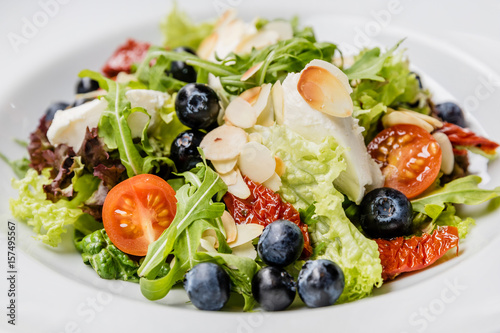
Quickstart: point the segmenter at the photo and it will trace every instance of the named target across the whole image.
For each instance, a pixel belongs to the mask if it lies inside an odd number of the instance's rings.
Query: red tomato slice
[[[108,77],[112,77],[116,76],[120,72],[125,72],[130,73],[131,66],[135,63],[138,63],[142,61],[146,55],[149,49],[150,45],[149,43],[145,42],[136,41],[132,39],[128,39],[124,44],[118,47],[113,54],[107,61],[103,67],[102,72]]]
[[[175,192],[167,182],[158,176],[147,174],[142,174],[130,178],[120,183],[111,189],[106,198],[103,207],[103,221],[104,227],[112,243],[122,251],[131,255],[142,256],[147,255],[148,245],[156,240],[170,224],[176,215],[176,203]]]
[[[420,237],[414,236],[408,239],[400,237],[389,240],[380,239],[376,239],[382,266],[383,267],[382,278],[386,280],[394,279],[400,273],[413,271],[422,269],[432,264],[446,253],[450,249],[458,246],[459,239],[458,234],[458,229],[453,226],[446,226],[444,227],[438,227],[432,234],[424,234]]]
[[[371,141],[367,147],[369,153],[379,164],[385,177],[385,186],[399,190],[409,198],[416,197],[428,188],[435,180],[439,173],[441,165],[441,148],[435,139],[425,130],[417,126],[408,124],[398,124],[382,131]]]

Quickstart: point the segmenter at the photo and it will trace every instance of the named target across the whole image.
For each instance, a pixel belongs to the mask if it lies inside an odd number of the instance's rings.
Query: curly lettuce
[[[315,207],[314,223],[309,219],[309,229],[313,247],[322,250],[316,251],[312,259],[322,258],[331,260],[337,263],[342,267],[345,277],[345,289],[338,302],[348,302],[368,296],[374,287],[382,284],[382,267],[380,262],[377,244],[364,236],[347,218],[342,207],[344,196],[333,187],[333,182],[346,167],[342,157],[343,148],[337,145],[332,137],[327,137],[322,143],[317,144],[307,140],[283,126],[275,126],[270,128],[260,127],[256,129],[263,137],[263,142],[274,154],[282,159],[286,166],[286,171],[283,175],[280,193],[285,201],[289,202],[302,211],[311,211],[311,204]]]
[[[27,222],[27,224],[33,227],[33,231],[37,234],[35,238],[51,246],[57,246],[62,240],[61,235],[67,231],[67,227],[75,223],[84,213],[80,207],[96,190],[99,184],[100,179],[88,174],[84,175],[75,180],[73,187],[77,195],[71,200],[61,199],[55,203],[47,199],[43,186],[51,183],[51,179],[49,179],[50,170],[45,168],[39,176],[35,169],[29,169],[23,179],[11,181],[13,188],[19,190],[19,196],[17,199],[11,198],[9,202],[10,208],[14,218]]]

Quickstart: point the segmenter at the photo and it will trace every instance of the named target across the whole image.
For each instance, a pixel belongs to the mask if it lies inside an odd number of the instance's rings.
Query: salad
[[[130,39],[116,49],[100,71],[81,70],[74,103],[56,102],[47,109],[27,142],[28,158],[9,162],[18,178],[11,182],[20,195],[9,202],[12,215],[32,227],[37,240],[56,247],[69,232],[84,262],[102,278],[136,282],[144,296],[152,301],[165,297],[173,287],[182,283],[192,303],[201,310],[221,310],[230,297],[243,297],[243,311],[251,311],[257,304],[266,311],[285,310],[298,297],[307,307],[319,307],[358,300],[399,275],[428,267],[464,239],[474,224],[473,218],[457,215],[456,204],[477,205],[500,196],[500,190],[480,187],[481,178],[468,172],[468,155],[479,154],[493,160],[498,144],[467,129],[467,118],[453,101],[436,105],[417,73],[412,72],[400,41],[387,50],[367,49],[352,57],[344,56],[334,43],[317,41],[311,27],[301,27],[296,19],[271,21],[261,18],[245,23],[231,9],[214,22],[194,23],[175,6],[162,25],[165,40],[161,46]]]

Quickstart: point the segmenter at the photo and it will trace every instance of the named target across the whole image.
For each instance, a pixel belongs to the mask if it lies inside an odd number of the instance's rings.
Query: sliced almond
[[[209,59],[214,54],[215,50],[219,37],[218,33],[217,32],[213,32],[213,33],[204,39],[200,45],[197,51],[197,55],[202,59]]]
[[[250,241],[246,243],[235,247],[232,247],[232,255],[238,256],[241,257],[246,257],[255,260],[257,256],[257,251],[256,251],[254,246],[251,241]]]
[[[252,105],[254,105],[256,102],[259,96],[261,89],[261,88],[259,85],[258,87],[254,87],[247,90],[238,96],[242,98]]]
[[[237,97],[226,107],[224,119],[228,121],[234,125],[243,128],[249,128],[255,125],[257,120],[257,116],[254,109],[250,103],[249,103],[241,97]]]
[[[255,182],[262,183],[269,179],[274,173],[276,166],[276,162],[270,150],[262,144],[255,142],[248,142],[243,147],[238,159],[238,165],[242,173],[247,176]]]
[[[234,159],[228,160],[212,161],[212,163],[217,172],[221,174],[226,174],[232,171],[236,165],[238,159],[235,157]]]
[[[301,72],[299,80],[297,84],[297,90],[305,101],[314,109],[329,115],[337,117],[350,117],[353,111],[353,105],[351,97],[340,80],[329,71],[321,67],[313,66],[308,66]]]
[[[228,185],[228,192],[241,199],[245,199],[249,197],[251,193],[250,194],[250,190],[244,180],[239,170],[238,169],[236,170],[237,174],[236,181],[234,184]]]
[[[402,109],[398,112],[402,112],[404,113],[421,119],[425,121],[437,129],[443,127],[443,123],[439,120],[433,117],[417,112],[410,110]]]
[[[265,30],[270,30],[278,32],[279,40],[287,40],[292,38],[293,36],[293,29],[291,25],[288,21],[278,20],[267,23],[264,27]]]
[[[273,86],[271,92],[273,104],[273,106],[276,122],[277,124],[282,125],[284,122],[284,98],[283,89],[280,81],[278,80]]]
[[[263,183],[262,184],[266,187],[273,191],[273,192],[277,192],[280,188],[282,184],[280,176],[276,173],[274,173],[270,178]]]
[[[223,125],[213,130],[206,135],[200,144],[201,149],[202,148],[206,158],[213,161],[230,160],[237,157],[240,153],[243,146],[247,141],[247,133],[239,127]]]
[[[213,246],[213,248],[217,248],[219,247],[219,243],[217,237],[217,235],[214,229],[208,229],[204,231],[202,235],[202,238],[210,242]]]
[[[399,124],[409,124],[418,126],[424,129],[430,133],[434,130],[433,126],[424,120],[413,115],[399,111],[392,111],[383,116],[382,121],[384,128],[387,128]]]
[[[264,47],[275,44],[279,41],[279,33],[275,31],[271,30],[261,30],[254,34],[252,34],[243,39],[233,51],[238,54],[243,54],[251,52],[253,48],[258,49],[264,48]]]
[[[249,138],[249,142],[253,142],[262,143],[262,135],[260,133],[254,132],[255,133],[250,133],[248,137]]]
[[[275,171],[277,175],[281,177],[286,171],[286,166],[282,159],[280,157],[276,156],[275,155],[276,166]]]
[[[237,224],[236,226],[238,233],[236,240],[228,244],[232,248],[236,247],[251,241],[261,235],[264,228],[264,226],[257,224],[251,223],[246,224]]]
[[[315,59],[314,59],[305,67],[314,66],[322,68],[328,71],[338,79],[342,84],[349,94],[351,94],[353,90],[349,83],[349,80],[346,74],[336,66],[332,63],[323,60]]]
[[[454,158],[453,149],[452,145],[447,135],[441,132],[436,132],[431,135],[435,138],[441,148],[442,155],[441,166],[441,170],[445,174],[451,174],[453,171],[455,162]]]
[[[214,249],[216,248],[215,245],[216,238],[215,238],[211,236],[207,236],[200,239],[200,244],[198,250],[200,252],[211,252],[213,253],[218,252]]]
[[[226,173],[223,174],[219,173],[219,175],[223,181],[227,186],[235,185],[238,179],[238,173],[236,169],[234,169]]]
[[[242,76],[240,80],[244,82],[245,81],[249,79],[251,77],[258,72],[264,63],[265,62],[259,62],[246,71]]]
[[[256,115],[259,116],[267,106],[269,103],[269,99],[271,91],[272,85],[273,84],[265,84],[261,86],[261,89],[256,102],[253,106]]]
[[[238,233],[234,218],[231,215],[228,211],[224,211],[224,212],[221,218],[226,234],[226,239],[228,243],[230,243],[236,240]]]

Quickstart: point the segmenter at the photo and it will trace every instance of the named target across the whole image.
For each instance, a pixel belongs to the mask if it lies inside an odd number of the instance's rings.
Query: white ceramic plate
[[[187,305],[183,290],[175,290],[161,302],[149,302],[143,298],[136,284],[101,280],[81,260],[68,237],[59,249],[51,249],[32,239],[32,232],[23,224],[17,224],[17,330],[29,332],[155,331],[194,332],[345,331],[415,332],[472,331],[499,331],[500,300],[499,266],[500,239],[499,212],[485,214],[484,206],[463,212],[477,218],[477,225],[461,245],[458,257],[449,254],[430,269],[403,277],[374,292],[374,296],[357,302],[319,309],[299,309],[278,313],[201,312]],[[500,72],[500,25],[495,14],[500,8],[494,1],[478,5],[445,1],[438,4],[391,1],[361,1],[351,4],[329,1],[266,1],[215,0],[209,1],[183,1],[181,5],[197,18],[215,17],[223,8],[236,7],[245,19],[258,15],[271,18],[300,15],[303,23],[314,25],[319,40],[336,41],[347,53],[354,47],[377,45],[392,45],[403,37],[408,37],[404,44],[416,69],[425,76],[425,84],[435,92],[437,100],[455,99],[464,106],[481,126],[474,123],[477,130],[485,130],[493,140],[499,142]],[[0,151],[12,157],[20,157],[24,152],[12,143],[11,138],[26,138],[49,103],[56,100],[71,100],[77,73],[83,68],[98,69],[115,48],[128,36],[158,43],[162,40],[157,24],[169,7],[166,1],[120,2],[42,0],[22,3],[0,3],[2,84],[0,95]],[[10,187],[11,171],[2,163],[0,167],[0,219],[2,228],[0,247],[0,274],[7,275],[6,223],[9,218],[8,198],[16,194]],[[489,165],[490,180],[486,187],[500,186],[500,163],[495,161]],[[1,308],[7,308],[7,278],[0,277]],[[14,330],[1,312],[3,330]]]

